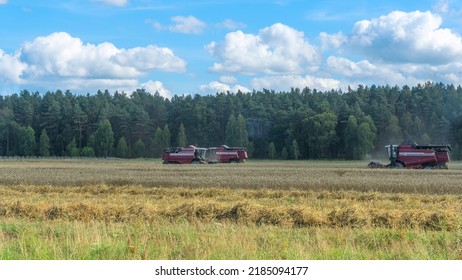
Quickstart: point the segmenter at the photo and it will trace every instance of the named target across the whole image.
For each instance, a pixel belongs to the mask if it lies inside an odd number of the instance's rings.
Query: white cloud
[[[176,57],[170,49],[157,47],[153,45],[125,50],[126,49],[119,49],[110,43],[102,43],[98,45],[88,44],[83,44],[79,38],[75,38],[64,32],[59,32],[42,37],[38,37],[31,42],[27,42],[22,46],[20,60],[28,66],[23,73],[25,77],[39,77],[48,76],[71,77],[106,78],[134,78],[139,77],[145,74],[149,71],[173,71],[180,72],[185,70],[186,64],[181,58]]]
[[[346,36],[341,32],[339,32],[335,34],[330,34],[323,32],[321,32],[319,36],[321,40],[322,44],[322,49],[325,50],[331,48],[335,49],[339,49],[345,45],[348,41],[348,37]]]
[[[202,93],[209,94],[214,94],[218,92],[230,92],[235,93],[239,91],[244,92],[249,92],[250,90],[244,86],[238,85],[231,86],[225,83],[220,82],[216,81],[213,81],[209,83],[210,84],[200,86],[200,90]]]
[[[134,67],[141,71],[146,71],[153,70],[173,72],[181,72],[185,70],[186,65],[185,61],[176,57],[171,49],[158,47],[153,45],[150,45],[146,47],[139,47],[126,50],[119,53],[115,55],[114,60],[118,62],[121,66]]]
[[[207,26],[207,24],[193,16],[177,16],[170,18],[174,24],[170,25],[163,25],[158,22],[152,22],[153,27],[157,30],[166,30],[177,33],[190,34],[202,34]]]
[[[205,47],[218,61],[209,69],[215,72],[254,74],[262,73],[267,74],[293,74],[316,70],[320,62],[320,53],[317,48],[310,44],[305,38],[303,33],[283,24],[278,23],[263,29],[256,35],[250,34],[246,34],[241,31],[229,32],[222,43],[212,42]]]
[[[0,0],[0,6],[2,4],[6,4],[8,0]]]
[[[445,64],[456,60],[460,61],[462,53],[462,40],[460,36],[449,29],[440,28],[442,21],[441,16],[427,12],[423,12],[417,11],[408,13],[399,11],[395,11],[375,19],[359,21],[355,24],[350,41],[352,48],[359,51],[371,59],[384,61],[394,63],[414,63]]]
[[[403,85],[412,80],[413,81],[415,80],[410,73],[405,74],[402,68],[391,65],[382,64],[378,65],[373,64],[367,60],[363,60],[358,62],[354,62],[346,58],[333,56],[327,58],[327,65],[330,72],[340,75],[346,79],[349,79],[351,83],[355,84],[359,83],[374,84],[380,84]]]
[[[428,81],[434,81],[448,83],[460,83],[462,76],[462,37],[450,29],[442,28],[442,18],[438,15],[428,12],[417,11],[408,13],[399,11],[395,11],[375,19],[359,21],[354,25],[352,34],[344,36],[340,33],[332,35],[321,33],[320,38],[325,50],[329,49],[335,51],[337,55],[331,55],[327,58],[324,70],[345,83],[352,85],[359,84],[372,84],[411,85]],[[446,1],[440,1],[439,6],[443,12],[446,8]],[[355,61],[348,57],[356,57]]]
[[[172,97],[170,91],[164,87],[163,83],[159,81],[150,81],[152,80],[149,81],[141,84],[141,87],[145,89],[146,89],[146,91],[152,93],[150,94],[154,94],[157,92],[162,96],[166,98],[170,98]]]
[[[366,60],[363,60],[359,62],[354,62],[346,58],[333,56],[329,56],[327,60],[327,64],[330,71],[343,76],[348,77],[364,77],[374,75],[376,74],[377,67]]]
[[[87,43],[83,44],[81,40],[62,31],[45,36],[36,38],[30,42],[25,42],[20,50],[14,55],[6,54],[0,50],[0,81],[42,88],[60,88],[82,90],[87,89],[94,90],[98,88],[124,90],[139,87],[138,79],[153,71],[176,72],[184,72],[186,68],[186,61],[176,56],[169,48],[163,48],[152,45],[128,49],[119,49],[111,43],[106,42],[96,45]],[[149,87],[155,84],[147,83]],[[168,92],[162,89],[163,94]]]
[[[297,88],[302,89],[306,87],[323,91],[326,91],[334,89],[340,89],[346,87],[340,81],[335,79],[329,78],[323,78],[311,76],[289,75],[284,75],[280,76],[268,76],[256,78],[252,79],[251,84],[253,88],[258,90],[265,89],[270,89],[278,91],[287,91],[293,88]]]
[[[6,54],[0,49],[0,82],[4,83],[8,83],[17,84],[21,83],[20,75],[27,66],[19,60],[19,54],[17,53],[13,55]]]
[[[95,1],[100,2],[110,5],[118,6],[120,7],[125,6],[128,2],[128,0],[92,0]]]

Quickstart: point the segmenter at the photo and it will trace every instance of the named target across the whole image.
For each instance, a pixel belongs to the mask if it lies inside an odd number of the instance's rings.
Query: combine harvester
[[[376,162],[369,163],[368,167],[373,168],[396,168],[400,169],[404,168],[417,169],[448,169],[446,162],[450,162],[449,153],[452,149],[449,145],[418,145],[410,141],[406,141],[399,145],[389,145],[385,146],[391,164],[386,165]]]
[[[206,157],[207,148],[200,148],[190,145],[186,147],[175,147],[163,149],[162,158],[164,164],[201,164],[206,163],[205,155]]]
[[[209,148],[206,154],[207,162],[210,163],[238,163],[245,162],[248,158],[247,149],[244,147],[229,147],[225,145],[221,145],[223,146]]]
[[[219,147],[205,148],[199,148],[192,145],[185,147],[173,147],[164,149],[162,156],[163,164],[194,164],[217,163],[236,163],[245,162],[248,158],[247,149],[243,147],[230,147],[223,145]]]

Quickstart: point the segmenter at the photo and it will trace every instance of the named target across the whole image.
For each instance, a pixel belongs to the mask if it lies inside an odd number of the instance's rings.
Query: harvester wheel
[[[400,162],[395,162],[392,164],[392,168],[398,169],[402,169],[404,168],[404,164]]]

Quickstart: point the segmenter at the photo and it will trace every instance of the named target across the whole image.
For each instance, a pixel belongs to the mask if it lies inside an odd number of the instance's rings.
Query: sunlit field
[[[451,162],[448,170],[403,170],[367,169],[367,162],[325,161],[251,161],[241,164],[187,165],[164,165],[158,160],[17,160],[2,159],[0,163],[0,259],[462,259],[462,163]]]

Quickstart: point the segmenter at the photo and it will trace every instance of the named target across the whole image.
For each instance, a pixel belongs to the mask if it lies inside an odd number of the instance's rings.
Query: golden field
[[[242,164],[188,165],[162,165],[160,161],[88,160],[0,160],[0,259],[462,259],[462,165],[456,162],[450,164],[450,170],[374,170],[366,168],[367,162],[313,161],[252,161]]]

